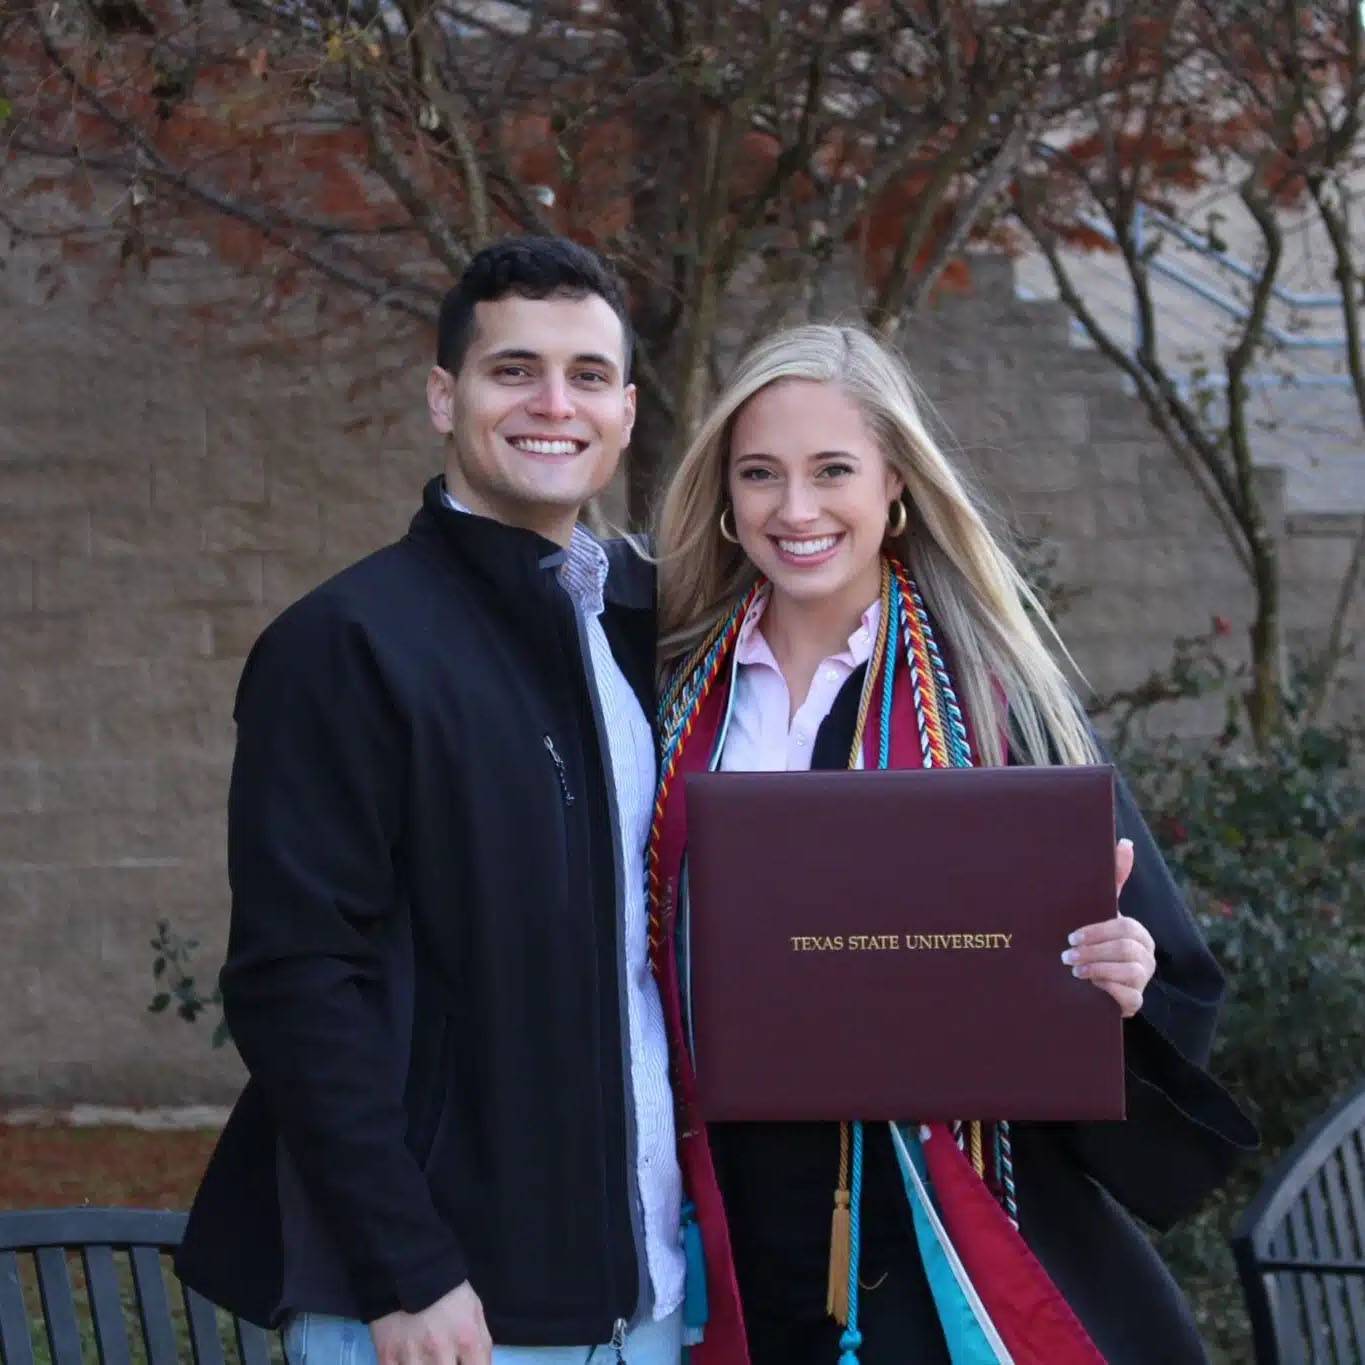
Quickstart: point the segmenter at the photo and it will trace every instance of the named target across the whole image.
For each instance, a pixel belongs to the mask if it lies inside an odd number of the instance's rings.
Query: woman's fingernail
[[[1078,953],[1073,949],[1069,949],[1061,953],[1061,961],[1069,965],[1073,964],[1077,961]]]
[[[1133,847],[1133,841],[1129,838],[1120,838],[1118,842],[1121,847],[1126,847],[1130,849]]]
[[[1071,933],[1068,937],[1068,942],[1073,945],[1079,945],[1083,940],[1083,936],[1082,931],[1078,930]]]
[[[1083,978],[1088,975],[1088,967],[1083,965],[1076,965],[1072,969],[1074,977]]]

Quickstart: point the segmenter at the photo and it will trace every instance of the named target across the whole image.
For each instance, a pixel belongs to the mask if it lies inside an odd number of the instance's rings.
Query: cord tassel
[[[851,1240],[850,1195],[847,1187],[835,1191],[835,1205],[833,1210],[826,1312],[842,1326],[847,1326],[849,1313],[848,1289],[851,1254]]]
[[[831,1232],[829,1272],[827,1286],[827,1314],[842,1326],[847,1326],[849,1317],[849,1290],[852,1247],[850,1167],[850,1124],[841,1122],[839,1132],[839,1157]]]

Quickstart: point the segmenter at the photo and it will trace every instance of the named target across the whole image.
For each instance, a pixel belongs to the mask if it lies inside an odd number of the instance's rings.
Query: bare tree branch
[[[470,249],[455,233],[446,217],[428,195],[419,189],[408,174],[393,144],[386,120],[380,109],[371,77],[358,65],[354,71],[354,88],[368,135],[371,165],[394,193],[425,237],[436,257],[453,276],[458,276],[470,259]]]
[[[1061,297],[1099,351],[1133,383],[1152,420],[1186,470],[1244,569],[1251,570],[1250,556],[1243,528],[1233,515],[1227,497],[1235,491],[1217,457],[1216,446],[1201,433],[1197,419],[1178,399],[1174,382],[1157,367],[1155,373],[1135,357],[1098,321],[1063,263],[1054,234],[1042,225],[1031,206],[1021,202],[1016,211],[1049,265]]]
[[[984,211],[996,198],[1008,179],[1012,176],[1028,140],[1027,125],[1021,121],[1012,128],[1004,143],[958,208],[949,231],[940,238],[929,261],[907,288],[900,317],[913,313],[921,301],[929,296],[949,263],[962,249]]]

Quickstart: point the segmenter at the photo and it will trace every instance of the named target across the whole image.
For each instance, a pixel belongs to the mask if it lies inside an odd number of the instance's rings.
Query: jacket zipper
[[[574,804],[574,797],[568,785],[565,762],[558,751],[550,734],[546,733],[543,737],[543,743],[555,767],[565,807]]]
[[[610,1348],[615,1351],[615,1365],[627,1365],[624,1350],[627,1327],[626,1319],[619,1318],[614,1322],[611,1340],[609,1344]]]

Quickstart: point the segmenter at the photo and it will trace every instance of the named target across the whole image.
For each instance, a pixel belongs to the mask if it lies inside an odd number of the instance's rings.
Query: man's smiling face
[[[624,381],[624,337],[621,321],[603,297],[592,294],[534,299],[513,295],[476,305],[476,329],[456,376],[437,367],[429,378],[428,395],[433,424],[453,437],[446,477],[450,492],[474,511],[567,543],[582,506],[609,483],[628,441],[635,414],[635,389]]]

